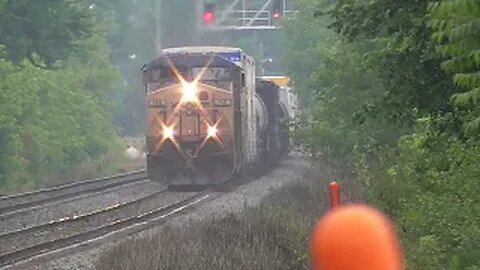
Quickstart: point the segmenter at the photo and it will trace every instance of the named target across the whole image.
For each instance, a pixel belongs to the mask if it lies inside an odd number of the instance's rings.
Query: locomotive
[[[159,57],[145,65],[142,70],[146,95],[147,121],[146,141],[147,157],[147,171],[150,179],[167,183],[169,187],[182,186],[209,186],[223,183],[230,180],[237,175],[247,175],[270,165],[287,154],[290,148],[290,142],[288,134],[288,122],[291,117],[288,104],[280,99],[281,89],[274,81],[255,76],[255,60],[238,48],[228,47],[197,46],[163,49]]]

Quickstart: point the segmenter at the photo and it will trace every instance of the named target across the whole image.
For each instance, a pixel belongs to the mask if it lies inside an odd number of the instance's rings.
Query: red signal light
[[[285,7],[284,6],[283,0],[274,0],[272,4],[271,15],[274,19],[276,19],[280,18],[283,12]]]
[[[203,19],[204,23],[208,24],[212,23],[215,19],[215,15],[214,13],[210,11],[205,11],[203,15]]]
[[[215,20],[216,15],[215,12],[215,4],[213,3],[205,3],[203,9],[203,17],[202,17],[204,25],[205,24],[210,24],[214,22]]]

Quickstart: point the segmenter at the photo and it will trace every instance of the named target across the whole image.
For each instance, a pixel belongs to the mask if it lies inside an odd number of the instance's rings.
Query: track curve
[[[45,224],[10,233],[0,235],[0,241],[2,248],[0,252],[0,267],[10,265],[16,262],[37,256],[47,252],[56,250],[90,240],[104,235],[118,232],[127,228],[157,219],[165,218],[185,209],[207,198],[211,195],[211,191],[207,191],[194,193],[185,193],[175,200],[166,204],[159,200],[149,208],[144,209],[138,213],[131,210],[132,214],[116,216],[101,220],[96,225],[89,224],[91,220],[106,213],[117,213],[126,212],[125,209],[148,201],[152,201],[162,193],[168,193],[167,189],[156,193],[135,201],[120,206],[116,206],[93,213],[72,219],[59,220],[48,224]],[[50,235],[42,240],[38,240],[37,236],[45,235],[46,234]],[[34,240],[27,240],[31,238]]]

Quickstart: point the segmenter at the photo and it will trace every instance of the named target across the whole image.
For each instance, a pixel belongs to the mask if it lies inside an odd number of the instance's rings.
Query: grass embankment
[[[183,228],[164,228],[160,233],[139,239],[128,240],[103,253],[97,264],[97,270],[158,269],[256,269],[309,269],[308,247],[311,228],[317,218],[324,213],[328,206],[327,193],[327,185],[329,180],[334,179],[335,171],[318,168],[323,174],[312,174],[305,176],[313,180],[305,184],[298,184],[289,186],[265,199],[257,208],[247,209],[240,215],[231,215],[226,218],[207,221],[200,224],[192,224]],[[356,190],[346,190],[351,194],[359,195]]]
[[[78,164],[74,164],[66,168],[59,169],[52,171],[44,171],[34,176],[26,177],[23,181],[19,181],[3,186],[0,185],[0,195],[5,194],[13,194],[23,192],[65,184],[71,182],[102,177],[140,169],[145,166],[145,160],[141,158],[135,160],[129,159],[125,152],[128,145],[132,145],[140,151],[143,151],[143,139],[135,138],[124,138],[116,140],[104,155],[94,159],[92,158],[84,160]]]
[[[143,151],[144,140],[137,138],[121,138],[106,154],[96,159],[86,160],[82,163],[72,167],[72,169],[64,172],[65,173],[56,172],[56,173],[46,177],[38,184],[36,188],[48,186],[52,186],[79,180],[97,178],[126,172],[140,169],[145,166],[145,161],[142,157],[134,160],[128,158],[125,151],[128,145],[131,145],[141,152]]]

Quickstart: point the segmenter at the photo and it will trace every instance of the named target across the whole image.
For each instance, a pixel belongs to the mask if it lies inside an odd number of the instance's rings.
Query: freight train
[[[146,95],[147,115],[146,147],[147,151],[147,171],[151,180],[165,182],[171,187],[185,186],[208,186],[223,183],[230,180],[237,175],[247,175],[274,163],[290,152],[290,141],[288,131],[288,124],[292,117],[290,109],[292,106],[282,98],[282,91],[287,91],[270,79],[255,76],[255,60],[239,48],[227,47],[198,46],[163,49],[159,57],[145,65],[142,70]]]

